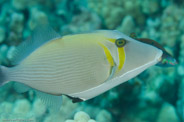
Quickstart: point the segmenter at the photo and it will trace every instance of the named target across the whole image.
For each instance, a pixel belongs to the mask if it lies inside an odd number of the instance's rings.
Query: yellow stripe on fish
[[[125,52],[123,47],[118,47],[118,55],[119,59],[118,72],[122,69],[125,62]],[[108,38],[107,40],[115,44],[116,39]]]
[[[101,43],[99,41],[99,45],[104,49],[104,52],[109,63],[111,67],[115,65],[114,62],[113,58],[108,48]]]
[[[125,52],[123,47],[119,48],[118,49],[119,58],[119,62],[118,71],[120,71],[121,70],[125,62]]]
[[[108,38],[108,42],[109,41],[113,43],[115,43],[116,40],[111,38]]]

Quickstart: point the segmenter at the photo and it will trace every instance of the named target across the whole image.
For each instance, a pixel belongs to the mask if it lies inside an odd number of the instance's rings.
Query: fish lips
[[[162,56],[160,60],[157,64],[157,66],[164,67],[172,67],[178,64],[177,60],[170,54],[166,51],[164,49]]]

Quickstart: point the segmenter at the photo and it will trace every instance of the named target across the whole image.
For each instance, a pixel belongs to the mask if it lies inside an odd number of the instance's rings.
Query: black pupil
[[[123,44],[123,41],[121,40],[120,39],[119,44]]]

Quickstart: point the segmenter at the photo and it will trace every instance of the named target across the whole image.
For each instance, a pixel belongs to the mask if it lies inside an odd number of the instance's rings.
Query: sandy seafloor
[[[0,122],[69,122],[180,122],[184,121],[184,36],[184,0],[0,0],[0,63],[3,65],[8,65],[10,64],[9,60],[17,46],[29,36],[37,24],[44,21],[48,21],[53,28],[62,35],[86,32],[102,29],[118,30],[128,35],[134,31],[138,37],[153,39],[158,42],[178,60],[178,65],[170,68],[164,68],[153,66],[148,69],[136,77],[108,91],[103,94],[88,101],[74,104],[67,97],[63,97],[63,104],[60,111],[57,113],[50,111],[37,97],[33,91],[31,91],[21,94],[15,91],[11,82],[0,88]]]

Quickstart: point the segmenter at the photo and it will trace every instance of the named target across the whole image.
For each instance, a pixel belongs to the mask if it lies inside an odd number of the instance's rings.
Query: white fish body
[[[112,30],[104,31],[97,31],[89,33],[70,35],[62,37],[59,36],[55,33],[50,30],[45,29],[44,32],[33,37],[31,41],[25,43],[18,47],[17,51],[13,57],[12,61],[16,66],[8,68],[2,66],[2,73],[4,77],[3,83],[7,83],[9,81],[15,81],[26,85],[33,89],[37,90],[41,92],[57,96],[66,95],[73,98],[78,98],[82,100],[87,100],[92,98],[124,82],[134,77],[149,67],[157,63],[162,55],[162,51],[155,47],[135,40],[117,31],[110,31]],[[123,38],[127,42],[122,48],[116,46],[115,40]],[[49,32],[49,35],[44,33]],[[42,36],[46,36],[43,39]],[[41,41],[39,43],[35,41]]]
[[[87,40],[82,40],[78,39],[74,40],[66,36],[66,37],[61,38],[47,43],[35,51],[18,65],[18,66],[11,68],[11,80],[18,81],[41,91],[57,95],[65,94],[69,94],[83,91],[101,84],[107,79],[110,73],[110,66],[107,61],[102,48],[95,41],[91,40],[85,41]]]

